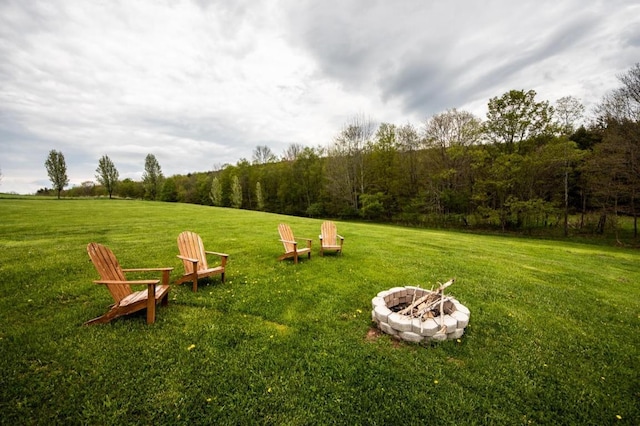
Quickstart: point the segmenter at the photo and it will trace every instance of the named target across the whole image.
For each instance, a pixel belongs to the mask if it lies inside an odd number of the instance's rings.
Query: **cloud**
[[[552,68],[554,58],[569,57],[576,61],[584,61],[595,27],[615,28],[622,20],[604,19],[598,11],[604,4],[594,8],[575,7],[580,3],[547,1],[532,3],[499,1],[481,2],[396,2],[391,6],[386,2],[356,1],[331,1],[320,4],[306,1],[297,3],[290,16],[294,33],[300,44],[311,52],[323,74],[341,82],[346,91],[367,92],[383,101],[398,100],[403,112],[411,116],[434,114],[453,107],[461,107],[476,100],[499,95],[513,88],[527,89],[538,83],[540,73]]]
[[[154,153],[167,175],[210,170],[214,164],[235,163],[241,158],[249,158],[257,145],[266,145],[279,154],[291,143],[325,147],[353,115],[364,114],[380,121],[418,124],[428,116],[455,107],[483,116],[488,100],[511,89],[535,89],[541,98],[552,101],[571,94],[590,106],[617,85],[616,77],[640,58],[640,9],[630,0],[607,2],[552,1],[530,2],[417,1],[329,0],[324,2],[277,0],[267,2],[186,0],[89,2],[81,0],[28,1],[6,0],[0,3],[0,166],[3,175],[0,191],[32,192],[49,184],[43,164],[50,149],[61,150],[65,155],[72,184],[93,180],[99,157],[109,155],[123,177],[140,178],[146,153]]]

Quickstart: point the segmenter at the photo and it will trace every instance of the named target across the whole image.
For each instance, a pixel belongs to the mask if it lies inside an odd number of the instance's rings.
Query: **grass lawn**
[[[345,237],[344,255],[319,257],[318,238],[321,220],[193,205],[117,200],[0,199],[0,424],[348,424],[438,424],[575,424],[579,425],[640,424],[640,250],[566,242],[477,235],[337,221],[338,232]],[[94,240],[112,248],[123,267],[173,266],[172,281],[182,274],[175,238],[184,229],[200,233],[206,249],[230,254],[225,285],[217,277],[201,284],[194,294],[188,284],[172,288],[169,307],[158,307],[156,325],[146,325],[144,311],[105,325],[83,326],[83,322],[105,313],[111,301],[107,290],[91,282],[98,277],[86,253],[86,244]],[[371,300],[378,292],[395,286],[414,285],[429,288],[454,277],[457,282],[447,290],[472,311],[470,322],[462,339],[424,346],[398,342],[388,336],[371,333]],[[314,238],[313,257],[298,264],[276,261],[282,250],[277,230],[278,222],[288,222],[298,237]]]

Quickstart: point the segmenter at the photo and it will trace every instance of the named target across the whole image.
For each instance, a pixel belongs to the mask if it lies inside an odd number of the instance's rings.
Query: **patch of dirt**
[[[366,337],[366,341],[374,341],[378,339],[381,336],[382,332],[378,329],[374,327],[371,327],[368,331]]]
[[[370,328],[367,333],[365,339],[368,342],[374,342],[379,338],[385,334],[380,330],[375,327],[370,327]],[[402,341],[396,338],[391,338],[392,343],[393,348],[400,348],[402,345]]]

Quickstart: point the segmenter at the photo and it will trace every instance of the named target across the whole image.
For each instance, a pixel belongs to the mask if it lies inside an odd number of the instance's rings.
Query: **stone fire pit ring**
[[[458,339],[464,334],[464,329],[469,324],[470,310],[453,297],[445,297],[449,308],[444,310],[445,315],[422,319],[409,316],[394,312],[393,308],[410,304],[415,300],[434,292],[414,286],[396,287],[380,292],[372,300],[372,319],[381,331],[394,337],[408,342],[425,343],[432,341],[440,341]]]

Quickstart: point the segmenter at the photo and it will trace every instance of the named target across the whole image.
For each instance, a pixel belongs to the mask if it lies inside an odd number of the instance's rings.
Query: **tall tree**
[[[99,183],[107,190],[110,200],[116,186],[117,186],[119,175],[118,171],[115,166],[111,159],[106,155],[105,155],[100,158],[98,166],[96,170],[97,174],[95,176]]]
[[[261,184],[259,180],[256,184],[256,197],[257,209],[261,211],[264,210],[265,205],[264,203],[264,199]]]
[[[640,196],[640,63],[636,63],[628,72],[619,77],[624,91],[629,102],[632,118],[624,133],[628,147],[627,150],[629,168],[628,173],[629,177],[631,214],[634,216],[634,237],[638,237],[638,214],[636,210],[636,198]]]
[[[619,79],[622,84],[622,89],[627,99],[629,100],[630,108],[632,112],[633,119],[636,121],[640,121],[640,63],[636,63],[633,67],[624,74],[619,77]]]
[[[547,133],[552,131],[553,106],[552,108],[547,101],[537,102],[535,99],[536,93],[533,89],[526,92],[522,90],[512,90],[499,97],[491,98],[488,104],[487,120],[485,122],[485,131],[489,140],[497,144],[504,144],[508,152],[513,152],[517,144],[527,139]]]
[[[600,103],[596,108],[596,112],[600,123],[604,128],[612,120],[619,122],[636,122],[640,121],[640,63],[638,63],[626,73],[618,77],[623,86],[613,90],[605,95]]]
[[[481,121],[471,113],[466,111],[459,111],[454,108],[442,113],[436,114],[427,121],[425,127],[425,140],[428,146],[436,147],[442,151],[450,147],[457,146],[468,146],[476,144],[480,142],[481,130]]]
[[[430,149],[425,158],[428,163],[430,189],[428,190],[432,204],[432,209],[441,214],[455,212],[462,213],[466,212],[471,195],[473,185],[469,147],[479,143],[482,129],[480,120],[469,112],[452,109],[433,116],[425,123],[424,140],[426,147]]]
[[[153,154],[148,154],[145,159],[145,170],[142,176],[146,199],[154,200],[158,199],[162,185],[163,176],[161,168],[156,158]]]
[[[329,151],[327,166],[328,189],[334,201],[339,202],[346,202],[347,206],[338,207],[337,213],[343,213],[347,210],[351,210],[350,214],[356,214],[359,207],[359,195],[365,193],[366,184],[366,163],[365,149],[374,133],[375,126],[372,121],[361,116],[356,116],[347,124],[336,138]]]
[[[402,182],[400,186],[405,192],[405,196],[409,199],[416,196],[418,192],[419,172],[419,152],[422,142],[417,130],[410,122],[399,127],[396,132],[396,136],[399,150],[401,154],[401,160],[403,167]]]
[[[294,165],[294,175],[302,176],[301,181],[302,189],[304,196],[306,210],[312,209],[318,212],[318,206],[316,205],[320,199],[322,190],[322,184],[324,180],[323,167],[324,161],[321,157],[322,153],[321,149],[315,149],[307,146],[298,157]]]
[[[600,200],[609,200],[608,210],[617,213],[624,210],[634,218],[634,237],[638,236],[638,214],[636,205],[640,197],[640,64],[636,64],[629,71],[618,78],[622,85],[605,96],[597,109],[599,123],[603,128],[603,141],[593,149],[601,155],[594,155],[588,163],[592,170],[600,173],[599,179],[591,179],[591,185],[596,194],[600,194]]]
[[[627,165],[625,164],[624,151],[621,147],[619,133],[609,132],[603,141],[595,146],[584,166],[585,173],[592,199],[601,209],[601,215],[597,229],[598,233],[603,233],[610,214],[616,219],[620,203],[624,198],[626,191]]]
[[[562,135],[567,137],[575,132],[576,124],[583,117],[584,107],[577,98],[570,96],[566,96],[559,99],[556,103],[555,113],[558,121],[558,126]],[[571,162],[574,151],[571,144],[567,141],[564,142],[562,156],[564,160],[564,172],[563,176],[564,190],[564,235],[568,237],[569,197],[569,175],[571,168]]]
[[[232,179],[231,196],[231,207],[239,209],[242,205],[242,186],[239,179],[237,175],[234,175]]]
[[[257,167],[257,166],[252,167],[248,160],[241,158],[236,165],[236,173],[235,175],[238,179],[240,194],[240,205],[236,208],[240,208],[244,205],[251,209],[254,192],[252,189],[254,186],[252,176]]]
[[[501,153],[491,160],[486,156],[480,164],[482,169],[474,184],[473,198],[477,206],[476,210],[479,216],[487,218],[490,223],[498,223],[504,231],[510,220],[510,210],[507,203],[520,200],[521,191],[518,191],[522,175],[523,155],[516,153]]]
[[[283,161],[277,169],[272,169],[280,174],[281,178],[277,179],[278,183],[278,187],[277,192],[279,201],[283,207],[282,211],[288,214],[300,215],[306,213],[311,206],[319,201],[320,195],[322,188],[323,175],[322,171],[323,161],[316,150],[310,147],[305,147],[301,152],[297,153],[295,161]],[[317,213],[319,207],[316,205],[311,209]],[[263,179],[263,184],[267,181]],[[271,179],[273,183],[273,176]]]
[[[222,198],[222,186],[217,176],[214,176],[211,184],[210,197],[212,202],[214,206],[222,206],[223,201]]]
[[[578,99],[572,96],[566,96],[556,100],[555,113],[561,134],[569,136],[574,133],[576,129],[576,124],[582,119],[584,111],[584,107]]]
[[[604,95],[600,103],[595,107],[596,115],[596,126],[602,129],[606,129],[611,122],[619,122],[632,121],[634,116],[633,109],[629,99],[622,88],[617,88]]]
[[[399,191],[400,163],[397,138],[397,128],[394,124],[386,123],[381,123],[373,139],[367,147],[368,164],[367,171],[367,180],[368,184],[367,191],[367,213],[360,212],[360,214],[373,219],[378,217],[372,214],[375,209],[374,204],[378,204],[382,207],[380,215],[385,214],[390,218],[395,208]],[[365,208],[365,198],[361,195],[361,207]]]
[[[57,192],[57,198],[60,199],[61,191],[68,185],[69,181],[66,170],[66,164],[64,156],[62,152],[54,150],[51,150],[45,163],[48,175],[52,183],[53,187]]]

